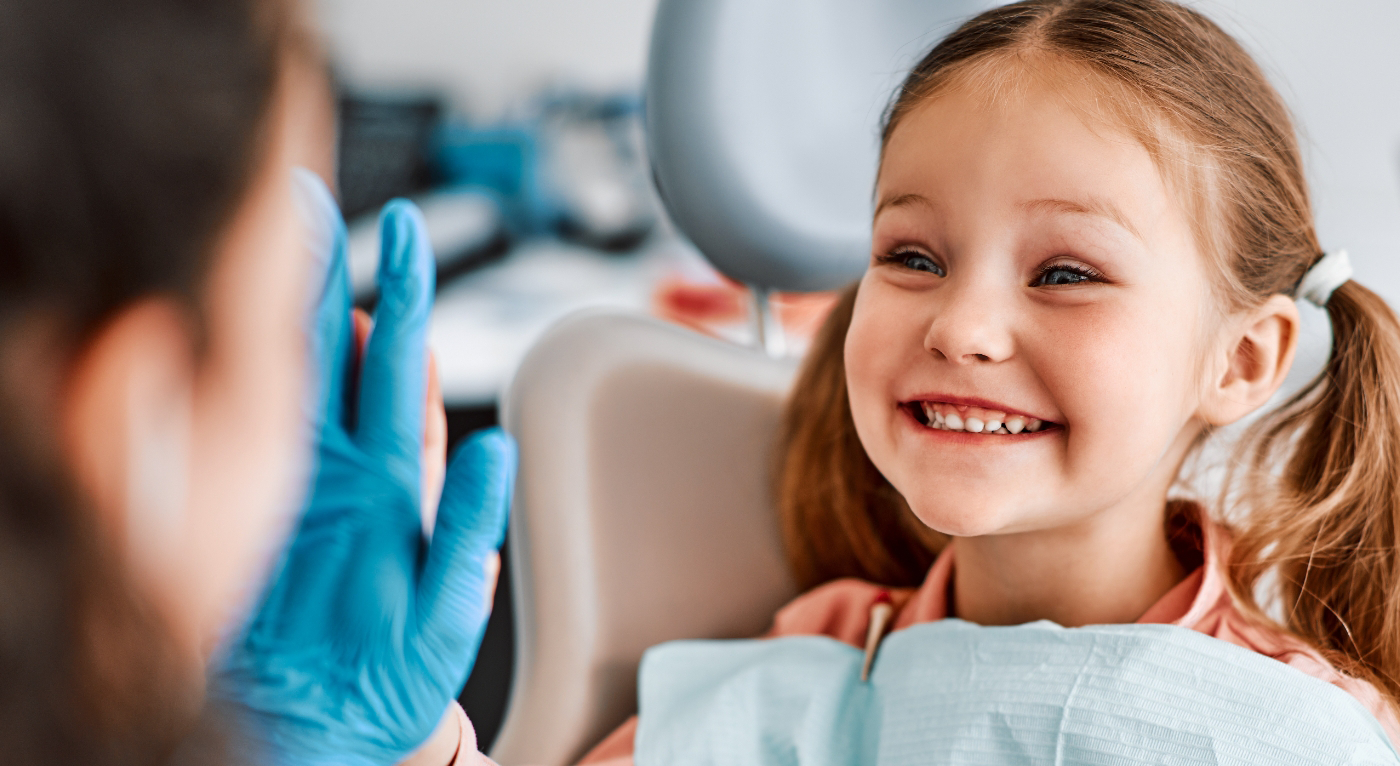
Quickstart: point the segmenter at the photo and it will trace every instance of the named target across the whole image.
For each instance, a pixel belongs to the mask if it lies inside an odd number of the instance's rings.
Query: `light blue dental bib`
[[[942,620],[891,633],[882,644],[868,683],[859,680],[863,652],[830,638],[803,637],[742,641],[682,641],[660,645],[645,654],[640,673],[640,720],[635,761],[638,766],[784,764],[811,766],[974,764],[1400,764],[1377,720],[1348,693],[1267,657],[1187,629],[1162,625],[1118,625],[1067,629],[1045,622],[1013,627],[981,627],[958,620]]]

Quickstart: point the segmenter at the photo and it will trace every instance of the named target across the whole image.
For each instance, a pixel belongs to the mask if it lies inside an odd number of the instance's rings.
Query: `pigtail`
[[[1371,682],[1394,702],[1400,698],[1400,323],[1388,305],[1375,293],[1351,280],[1335,291],[1327,304],[1333,332],[1332,354],[1323,371],[1306,388],[1251,428],[1243,444],[1243,473],[1233,499],[1248,511],[1239,525],[1230,556],[1229,575],[1236,599],[1260,617],[1271,610],[1288,629],[1318,648],[1342,671]],[[1256,599],[1260,584],[1274,577],[1277,603],[1268,611]]]

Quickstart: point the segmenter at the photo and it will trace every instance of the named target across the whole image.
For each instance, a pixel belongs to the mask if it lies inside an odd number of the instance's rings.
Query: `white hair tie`
[[[1298,298],[1305,299],[1319,307],[1325,307],[1334,291],[1353,277],[1353,269],[1346,250],[1336,250],[1326,254],[1309,268],[1298,284],[1295,293]]]

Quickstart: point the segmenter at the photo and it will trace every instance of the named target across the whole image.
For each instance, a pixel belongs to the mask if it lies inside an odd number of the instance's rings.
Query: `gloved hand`
[[[321,396],[316,410],[317,450],[312,494],[282,563],[244,635],[233,644],[216,690],[249,712],[260,736],[284,763],[391,764],[405,757],[430,735],[461,688],[474,661],[492,596],[486,562],[501,545],[516,462],[514,442],[500,429],[478,432],[456,451],[447,470],[431,543],[422,536],[421,509],[427,357],[425,338],[433,291],[433,259],[420,214],[408,201],[390,202],[381,215],[380,299],[354,381],[355,360],[344,224],[328,189],[304,170],[296,180],[327,230],[328,278],[315,319],[315,359]]]

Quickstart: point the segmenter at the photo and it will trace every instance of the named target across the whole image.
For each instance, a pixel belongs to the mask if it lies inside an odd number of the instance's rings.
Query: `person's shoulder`
[[[893,588],[854,578],[843,578],[826,583],[799,596],[781,609],[775,616],[769,637],[801,635],[825,635],[858,647],[864,646],[871,607],[886,593],[898,609],[914,591],[908,588]]]
[[[1221,600],[1201,624],[1189,626],[1196,630],[1272,658],[1316,679],[1329,683],[1348,693],[1376,717],[1392,742],[1400,750],[1400,718],[1378,688],[1367,680],[1349,675],[1328,661],[1324,654],[1301,638],[1278,626],[1256,619],[1251,619],[1227,597]]]
[[[1336,686],[1354,698],[1376,718],[1395,747],[1400,750],[1400,721],[1394,708],[1375,685],[1365,679],[1350,675],[1337,668],[1325,658],[1323,654],[1299,639],[1287,635],[1277,640],[1268,655],[1308,675]]]

